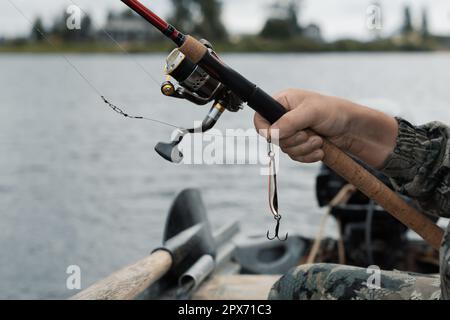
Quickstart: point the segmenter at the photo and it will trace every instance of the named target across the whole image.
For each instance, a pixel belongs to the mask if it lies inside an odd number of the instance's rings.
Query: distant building
[[[311,24],[304,28],[303,28],[302,32],[303,36],[312,40],[314,40],[318,42],[322,42],[323,40],[320,27],[318,25],[314,24]]]
[[[127,11],[119,14],[111,13],[109,14],[107,20],[104,30],[110,35],[117,41],[121,42],[138,41],[149,41],[157,39],[161,37],[160,33],[154,28],[149,25],[146,21],[139,16]],[[108,37],[102,32],[100,32],[100,37],[103,38]]]

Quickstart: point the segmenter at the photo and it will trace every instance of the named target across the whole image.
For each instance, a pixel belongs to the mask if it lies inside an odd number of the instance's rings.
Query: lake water
[[[167,141],[173,129],[145,122],[127,120],[109,111],[97,96],[59,55],[0,55],[0,298],[66,298],[74,293],[66,289],[67,265],[81,266],[83,287],[148,254],[161,240],[166,213],[175,195],[185,187],[201,188],[213,224],[217,226],[235,219],[241,219],[243,230],[263,234],[274,225],[267,207],[266,178],[259,175],[259,168],[244,166],[175,166],[163,161],[152,150],[157,141]],[[271,93],[287,87],[299,87],[345,97],[404,116],[420,124],[436,119],[450,123],[450,54],[333,54],[289,55],[228,55],[223,58]],[[72,55],[68,57],[104,95],[133,114],[144,115],[184,126],[202,118],[207,110],[190,104],[162,97],[156,83],[165,80],[161,74],[164,56],[160,55],[121,56],[117,55]],[[322,210],[317,208],[314,192],[314,178],[319,167],[296,164],[283,156],[280,174],[280,209],[284,217],[284,227],[311,237],[315,234]],[[219,128],[251,128],[253,111],[247,109],[237,115],[227,114],[219,124]],[[136,60],[153,78],[143,71]]]

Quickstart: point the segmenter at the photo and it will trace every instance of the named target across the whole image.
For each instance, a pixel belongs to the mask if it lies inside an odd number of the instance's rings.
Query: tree
[[[180,29],[187,33],[193,32],[194,26],[192,6],[193,6],[194,2],[193,0],[172,0],[173,9],[174,13],[169,19],[175,23]]]
[[[115,11],[108,11],[107,16],[107,21],[109,21],[113,19],[116,15],[114,12]]]
[[[290,38],[295,34],[290,23],[286,20],[274,18],[269,18],[266,22],[264,27],[260,34],[262,37],[272,39],[286,39]]]
[[[222,3],[218,0],[172,0],[172,4],[174,8],[174,13],[170,20],[171,20],[184,31],[188,33],[194,33],[211,40],[223,40],[227,38],[228,34],[224,25],[221,20],[222,8]]]
[[[223,40],[227,38],[228,34],[224,25],[221,20],[222,7],[222,3],[217,0],[196,0],[197,4],[199,7],[202,17],[200,23],[198,23],[195,29],[196,33],[197,33],[208,39],[214,40],[215,39],[219,40]]]
[[[53,23],[51,30],[52,35],[64,41],[69,41],[73,40],[73,32],[71,32],[68,28],[66,23],[69,16],[65,9],[61,15],[56,18]]]
[[[45,29],[41,18],[39,17],[38,17],[33,24],[30,36],[32,40],[39,41],[45,40],[44,39]]]
[[[92,36],[93,32],[93,25],[92,20],[89,14],[88,15],[87,13],[83,15],[81,22],[81,28],[79,31],[79,36],[80,40],[90,40]]]
[[[411,8],[409,6],[405,6],[404,11],[404,17],[402,29],[402,33],[404,34],[408,34],[414,31],[412,20],[411,12]]]
[[[421,32],[423,37],[425,38],[429,36],[430,35],[429,30],[428,13],[428,12],[427,8],[424,8],[422,12],[422,21]]]
[[[133,10],[131,9],[126,9],[128,10],[124,10],[120,15],[121,17],[126,18],[133,18],[135,14]]]
[[[54,22],[53,26],[51,30],[52,35],[66,42],[86,41],[91,39],[94,32],[93,28],[94,28],[92,19],[89,14],[83,12],[81,19],[77,28],[72,29],[68,27],[67,22],[70,16],[65,10]]]
[[[300,27],[298,15],[299,17],[300,6],[301,2],[298,0],[291,0],[288,5],[287,8],[287,21],[289,21],[290,22],[295,33],[301,33],[302,29],[301,27]]]
[[[302,29],[298,20],[298,12],[300,11],[300,7],[301,1],[297,0],[291,0],[286,4],[284,4],[279,1],[275,2],[271,5],[271,12],[274,14],[266,22],[261,32],[261,36],[266,38],[281,39],[287,39],[302,34]]]

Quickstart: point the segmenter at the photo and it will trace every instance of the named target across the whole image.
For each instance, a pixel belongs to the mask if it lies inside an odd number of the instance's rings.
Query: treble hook
[[[286,233],[286,235],[284,239],[282,239],[279,237],[279,233],[280,225],[281,215],[279,215],[275,217],[276,222],[277,221],[275,229],[275,235],[272,237],[270,237],[270,231],[267,231],[267,239],[272,241],[276,239],[283,242],[287,240],[288,238],[288,233]]]

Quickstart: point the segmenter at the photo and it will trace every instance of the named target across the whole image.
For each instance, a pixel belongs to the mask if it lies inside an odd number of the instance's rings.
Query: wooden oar
[[[165,275],[171,268],[173,262],[171,254],[164,250],[160,250],[147,257],[115,273],[93,285],[84,291],[72,297],[71,300],[129,300],[133,299],[138,295]]]
[[[210,232],[209,227],[204,224],[200,223],[186,230],[182,231],[166,242],[164,248],[159,249],[147,257],[117,272],[98,282],[87,289],[71,298],[73,300],[130,300],[135,298],[146,289],[156,282],[180,264],[184,262],[186,257],[192,256],[196,257],[201,249],[201,243],[209,239],[206,235]]]
[[[176,279],[181,276],[192,276],[198,285],[209,273],[210,269],[192,269],[194,265],[200,266],[199,262],[204,255],[215,256],[214,261],[218,266],[227,254],[230,240],[238,234],[239,226],[236,221],[226,225],[212,233],[199,190],[188,189],[180,193],[174,202],[167,218],[164,241],[164,247],[156,250],[149,256],[117,272],[98,282],[71,298],[73,300],[127,300],[134,299],[167,274],[169,281]]]

